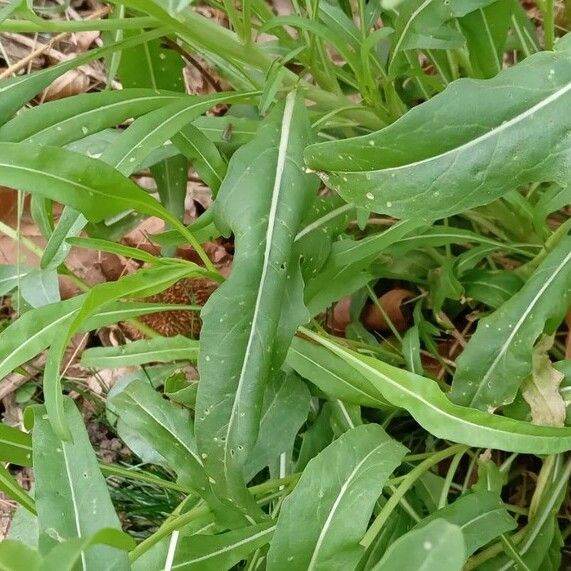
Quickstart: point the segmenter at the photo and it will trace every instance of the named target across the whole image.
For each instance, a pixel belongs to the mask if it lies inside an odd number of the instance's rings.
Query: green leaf
[[[255,139],[232,156],[228,172],[214,206],[216,224],[221,228],[229,228],[234,232],[236,252],[230,278],[215,291],[203,309],[199,366],[201,380],[198,387],[196,425],[198,447],[219,497],[237,508],[260,516],[259,509],[245,488],[242,469],[255,443],[259,426],[264,389],[269,377],[278,371],[292,337],[299,324],[308,318],[302,303],[302,284],[298,261],[292,253],[293,242],[303,215],[314,196],[315,178],[303,173],[301,161],[302,151],[309,137],[309,125],[301,100],[292,92],[284,104],[276,108],[260,128]]]
[[[188,162],[186,158],[182,155],[176,155],[165,159],[159,163],[151,167],[151,172],[155,179],[160,200],[164,207],[174,216],[182,222],[184,218],[185,208],[185,201],[187,192]]]
[[[0,423],[0,461],[7,462],[23,466],[32,466],[32,456],[31,439],[30,435],[4,423]]]
[[[87,222],[84,216],[76,210],[66,206],[60,216],[57,226],[51,234],[40,261],[40,267],[44,269],[55,269],[63,263],[72,246],[65,242],[68,237],[76,236],[81,233]]]
[[[132,208],[138,212],[171,221],[171,215],[153,198],[131,181],[111,167],[102,162],[62,149],[25,143],[0,143],[0,184],[38,194],[70,206],[83,213],[89,221],[98,222]]]
[[[332,400],[339,399],[345,402],[369,407],[380,408],[390,406],[375,387],[363,376],[358,374],[341,358],[333,354],[325,348],[298,337],[294,337],[285,362],[302,376],[314,384]]]
[[[415,529],[424,528],[435,520],[443,520],[460,527],[464,537],[466,553],[469,557],[478,549],[486,545],[495,538],[517,527],[516,522],[508,513],[497,493],[484,491],[471,493],[462,496],[449,505],[434,512],[416,525]]]
[[[0,124],[5,123],[18,109],[48,86],[59,77],[68,71],[117,51],[160,37],[165,33],[165,29],[157,29],[137,36],[116,44],[98,49],[90,50],[83,54],[59,64],[37,72],[20,76],[6,80],[0,81]]]
[[[475,333],[459,358],[450,396],[457,403],[484,409],[512,402],[522,381],[531,373],[533,345],[545,328],[551,332],[558,326],[566,311],[571,294],[571,237],[566,237],[544,259],[518,293],[512,297],[491,315],[480,320]]]
[[[21,279],[19,289],[20,293],[24,299],[31,307],[36,308],[45,306],[49,304],[57,303],[60,299],[59,284],[57,272],[55,269],[43,270],[38,268],[30,271],[25,277]]]
[[[373,567],[371,571],[400,571],[404,569],[413,569],[417,571],[431,571],[435,569],[442,571],[461,571],[466,557],[466,552],[462,532],[459,527],[443,520],[437,519],[427,526],[423,528],[410,531],[392,543],[379,563]]]
[[[571,449],[571,429],[534,426],[528,423],[485,413],[476,409],[463,407],[453,404],[441,390],[435,381],[397,368],[370,357],[358,354],[312,332],[303,328],[304,334],[342,358],[377,387],[385,399],[395,406],[406,409],[420,425],[436,437],[477,447],[490,448],[523,453],[542,454],[549,454],[561,452]]]
[[[378,425],[371,424],[359,426],[348,431],[309,462],[293,492],[284,500],[268,555],[268,571],[288,570],[313,571],[317,569],[353,569],[365,551],[359,543],[367,527],[374,506],[388,477],[399,464],[406,451],[405,447],[391,439]],[[300,533],[300,523],[304,528]]]
[[[187,361],[195,362],[198,355],[198,341],[179,335],[174,337],[158,337],[151,339],[145,339],[131,342],[125,345],[110,347],[101,347],[88,349],[82,353],[81,364],[86,367],[105,368],[117,368],[138,365],[155,362]]]
[[[128,534],[116,529],[111,528],[100,530],[88,537],[68,540],[54,547],[47,555],[41,564],[40,571],[74,571],[79,563],[82,562],[82,568],[86,568],[84,559],[88,549],[95,545],[104,545],[125,551],[129,551],[135,547],[135,542]]]
[[[129,174],[143,162],[152,151],[160,146],[176,134],[186,125],[212,107],[220,103],[230,103],[249,98],[257,94],[257,92],[234,93],[230,92],[224,92],[211,95],[197,96],[182,99],[148,113],[144,116],[137,119],[106,149],[101,158],[105,162],[114,165],[116,169],[125,174]]]
[[[41,560],[40,554],[34,549],[18,541],[6,539],[4,539],[0,544],[0,568],[4,571],[39,571]]]
[[[485,78],[492,77],[501,71],[503,62],[503,54],[508,31],[510,27],[514,3],[513,0],[496,0],[487,6],[476,10],[459,19],[459,24],[466,39],[472,67],[476,73],[476,77]]]
[[[20,505],[35,515],[36,511],[34,501],[26,491],[21,486],[4,466],[0,464],[0,490],[8,497],[16,501]]]
[[[181,537],[177,543],[172,569],[183,571],[219,571],[232,568],[251,553],[268,543],[275,528],[274,523],[264,523],[217,535],[205,535],[199,534],[188,537]]]
[[[70,399],[65,398],[63,403],[65,419],[74,437],[74,442],[62,442],[54,432],[42,408],[36,409],[33,430],[33,458],[36,483],[35,489],[36,505],[40,530],[40,551],[44,553],[58,545],[59,541],[77,538],[83,540],[105,528],[121,529],[120,523],[112,505],[104,478],[101,474],[80,413]],[[83,569],[129,569],[127,554],[110,547],[95,546],[81,555]]]
[[[519,276],[513,272],[509,271],[502,271],[472,270],[464,273],[460,281],[464,287],[466,297],[484,303],[490,307],[496,309],[506,302],[512,297],[521,289],[523,282]]]
[[[202,495],[208,490],[208,482],[201,460],[197,452],[190,416],[188,411],[175,405],[164,399],[144,380],[134,380],[109,400],[110,411],[117,416],[119,421],[132,429],[168,462],[169,466],[176,472],[181,483],[188,485]]]
[[[321,177],[327,185],[337,191],[347,201],[374,211],[398,217],[431,220],[448,216],[489,202],[528,182],[554,181],[565,186],[570,176],[569,165],[564,158],[568,150],[568,122],[560,119],[561,109],[566,107],[571,89],[571,51],[538,53],[489,80],[459,80],[449,85],[444,92],[410,111],[395,123],[373,134],[346,140],[327,142],[308,147],[304,156],[309,167],[322,172]],[[537,133],[537,123],[554,125],[552,130]]]
[[[141,116],[183,98],[182,94],[163,94],[151,89],[127,89],[119,91],[111,91],[83,94],[43,104],[21,113],[0,128],[0,140],[7,142],[24,142],[56,146],[63,146],[71,142],[79,140],[110,127],[120,124],[127,119]]]
[[[280,454],[288,452],[292,449],[295,438],[299,430],[307,418],[310,405],[310,394],[305,384],[299,379],[294,372],[283,376],[277,375],[270,380],[266,388],[263,404],[257,441],[248,459],[245,469],[245,481],[250,480],[264,468],[279,458]]]

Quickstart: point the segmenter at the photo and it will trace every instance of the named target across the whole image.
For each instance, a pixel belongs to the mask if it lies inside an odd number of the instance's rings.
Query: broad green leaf
[[[124,345],[109,347],[100,347],[88,349],[82,353],[81,364],[86,367],[107,368],[117,368],[138,365],[155,362],[188,361],[195,362],[198,355],[198,341],[179,335],[174,337],[159,337],[134,341]]]
[[[373,567],[371,571],[400,571],[404,569],[413,569],[417,571],[431,571],[435,569],[442,571],[461,571],[466,558],[466,552],[462,532],[460,528],[443,520],[437,519],[424,528],[412,530],[398,539],[389,547],[381,561]]]
[[[512,297],[491,315],[480,320],[475,333],[459,358],[450,396],[457,403],[482,409],[512,402],[523,379],[531,373],[533,345],[545,328],[552,333],[564,316],[571,297],[571,237],[566,237],[544,259],[518,293]]]
[[[503,62],[503,53],[508,31],[510,27],[514,4],[513,0],[497,0],[484,7],[476,10],[459,19],[460,26],[466,39],[471,63],[477,77],[486,78],[492,77],[501,71]]]
[[[26,491],[21,486],[4,466],[0,464],[0,490],[8,497],[15,501],[33,514],[36,514],[34,501]]]
[[[40,569],[42,571],[74,571],[81,562],[83,568],[86,568],[84,561],[85,555],[92,546],[97,545],[106,545],[124,551],[128,551],[134,548],[136,544],[134,540],[127,534],[117,529],[109,528],[111,529],[101,529],[89,537],[70,539],[54,547],[46,556],[42,562]]]
[[[40,530],[40,551],[44,553],[57,546],[60,540],[77,539],[85,540],[103,528],[122,529],[111,502],[105,481],[100,471],[81,416],[71,399],[65,398],[64,403],[64,414],[74,438],[73,442],[62,442],[54,432],[42,408],[35,410],[33,431],[33,459],[36,484],[35,489],[36,505]],[[81,566],[83,570],[94,569],[125,570],[129,568],[127,554],[110,547],[96,546],[81,554]]]
[[[0,544],[0,568],[4,571],[39,571],[41,560],[40,554],[34,549],[18,541],[8,539],[4,539]]]
[[[106,129],[120,124],[127,119],[143,115],[185,97],[178,94],[163,94],[151,89],[124,89],[120,91],[111,91],[83,94],[43,104],[21,113],[0,128],[0,140],[7,142],[25,142],[56,146],[62,146]]]
[[[360,425],[348,431],[309,462],[293,492],[284,500],[268,555],[268,571],[290,570],[313,571],[320,569],[353,569],[365,551],[359,543],[367,527],[374,506],[388,477],[399,464],[406,451],[404,447],[389,437],[378,424]]]
[[[188,167],[188,160],[182,155],[179,154],[165,159],[159,163],[151,167],[151,172],[155,180],[160,200],[164,207],[174,216],[182,222],[184,218],[185,210],[185,202],[187,191]]]
[[[381,408],[390,406],[375,387],[363,376],[357,373],[343,360],[324,348],[299,337],[294,337],[285,362],[302,376],[314,384],[330,398],[334,400],[339,399],[346,402],[368,407]]]
[[[228,114],[222,117],[210,116],[202,116],[193,121],[193,125],[198,128],[209,140],[218,145],[230,147],[239,147],[251,141],[256,134],[260,124],[259,120],[243,117],[239,117]]]
[[[141,380],[134,380],[110,400],[110,410],[123,423],[132,429],[167,461],[169,465],[177,474],[181,482],[190,486],[202,495],[208,490],[208,482],[201,460],[196,450],[196,446],[189,412],[163,399],[159,394],[148,382]]]
[[[302,333],[341,357],[375,386],[386,400],[392,404],[408,411],[420,425],[436,437],[477,447],[490,448],[523,453],[542,454],[553,454],[571,449],[571,429],[536,426],[529,423],[492,415],[476,409],[454,405],[441,390],[435,381],[392,366],[370,357],[356,353],[316,334],[304,328]]]
[[[0,461],[14,464],[22,466],[32,466],[32,457],[31,440],[30,435],[4,423],[0,423]]]
[[[497,493],[484,491],[471,493],[462,496],[449,505],[434,512],[416,525],[415,529],[424,528],[435,520],[439,519],[458,526],[461,530],[464,537],[466,553],[469,557],[478,549],[486,545],[495,538],[502,534],[512,530],[517,526],[515,521],[508,513]]]
[[[221,228],[229,228],[234,232],[236,249],[231,277],[215,291],[202,311],[201,349],[199,359],[200,380],[197,398],[196,430],[198,447],[219,497],[239,509],[261,516],[244,484],[242,469],[256,441],[265,386],[269,377],[278,371],[292,337],[299,324],[308,319],[302,300],[302,284],[298,261],[291,250],[303,215],[314,197],[315,179],[303,172],[301,153],[309,137],[309,126],[301,100],[293,93],[269,115],[255,139],[234,154],[214,207],[216,224]]]
[[[245,481],[250,480],[264,468],[279,458],[280,454],[288,452],[292,449],[295,438],[299,430],[307,418],[310,405],[310,394],[305,384],[299,379],[294,372],[283,376],[277,375],[271,379],[267,385],[262,406],[262,413],[257,441],[251,452],[245,467]]]
[[[561,119],[561,109],[566,107],[571,97],[571,51],[537,53],[489,80],[459,80],[449,85],[444,92],[410,111],[395,123],[373,134],[346,140],[328,142],[310,146],[304,155],[310,168],[321,172],[322,179],[346,200],[374,211],[398,217],[432,220],[448,216],[476,206],[486,204],[526,183],[552,181],[566,185],[570,175],[568,162],[564,158],[568,150],[568,122]],[[552,123],[553,130],[537,132],[536,125]]]
[[[5,123],[18,109],[48,86],[56,79],[68,71],[117,51],[160,37],[165,33],[165,29],[156,29],[113,45],[89,51],[72,59],[40,71],[1,81],[0,86],[0,124]]]
[[[199,534],[188,537],[180,537],[176,549],[172,569],[183,571],[219,571],[232,568],[251,553],[268,543],[271,538],[275,528],[274,523],[262,523],[254,526],[250,526],[237,530],[215,535],[205,535]]]

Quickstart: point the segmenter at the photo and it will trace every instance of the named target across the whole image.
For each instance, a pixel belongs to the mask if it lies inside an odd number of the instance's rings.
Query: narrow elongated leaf
[[[131,366],[154,362],[187,361],[195,362],[198,355],[198,341],[180,335],[173,337],[159,337],[135,341],[122,346],[94,348],[84,351],[81,358],[81,364],[87,367],[112,368]]]
[[[105,481],[100,471],[80,414],[72,401],[66,397],[64,401],[65,418],[74,436],[74,443],[61,441],[54,432],[47,418],[40,409],[36,411],[33,430],[33,459],[36,482],[35,493],[40,531],[40,551],[47,552],[58,544],[58,540],[85,539],[105,528],[122,529],[111,502]],[[96,546],[81,554],[81,568],[85,570],[97,570],[102,568],[116,570],[129,570],[127,554],[110,547]]]
[[[7,142],[27,142],[46,145],[61,146],[122,123],[126,119],[138,117],[181,99],[184,95],[159,93],[151,89],[124,89],[120,91],[107,91],[80,95],[42,104],[20,114],[0,128],[0,140]]]
[[[517,294],[512,297],[489,316],[480,320],[477,330],[459,358],[450,396],[455,402],[484,409],[512,402],[522,381],[531,373],[533,346],[541,333],[546,327],[551,330],[559,324],[571,299],[571,237],[567,237],[547,256]]]
[[[45,269],[55,269],[64,261],[71,248],[70,244],[66,243],[67,238],[76,236],[80,233],[87,223],[86,218],[78,211],[69,207],[65,207],[59,219],[57,226],[51,234],[40,262],[40,266]]]
[[[221,93],[182,99],[151,112],[139,118],[114,142],[107,149],[102,156],[102,160],[114,165],[116,169],[125,174],[130,174],[134,168],[141,164],[153,150],[161,145],[177,133],[186,125],[212,107],[219,103],[229,103],[249,98],[258,92],[247,92],[245,93]]]
[[[492,77],[501,71],[503,60],[503,53],[509,27],[510,27],[514,4],[513,0],[498,0],[485,7],[476,10],[459,19],[460,26],[466,38],[471,64],[478,77],[487,78]]]
[[[208,488],[208,482],[199,456],[197,452],[189,412],[163,399],[146,381],[134,380],[110,400],[110,410],[125,424],[135,431],[159,454],[167,460],[169,464],[177,473],[181,482],[189,485],[203,496]]]
[[[497,493],[483,491],[471,493],[462,496],[451,504],[434,512],[416,525],[414,529],[420,529],[425,527],[435,520],[440,519],[459,526],[464,537],[466,553],[469,557],[478,549],[484,546],[500,535],[514,529],[517,525],[515,521],[508,513]]]
[[[0,82],[0,124],[4,123],[22,106],[64,73],[79,66],[125,48],[131,47],[162,36],[166,30],[156,29],[109,46],[89,51],[72,59],[31,74],[26,74]]]
[[[231,277],[215,291],[202,311],[201,350],[199,360],[200,380],[197,398],[196,428],[198,447],[220,498],[260,516],[258,509],[245,489],[242,470],[257,437],[264,389],[269,376],[278,371],[296,327],[307,318],[302,302],[302,285],[298,262],[292,254],[292,246],[304,212],[312,200],[316,179],[302,172],[301,152],[309,137],[309,126],[302,103],[292,92],[284,104],[276,108],[262,126],[253,142],[241,148],[232,158],[227,175],[214,206],[217,226],[231,228],[235,236],[236,251]]]
[[[379,389],[385,399],[395,406],[406,409],[418,423],[436,437],[466,444],[471,446],[534,454],[550,454],[571,450],[571,429],[534,426],[529,423],[492,415],[475,409],[463,407],[453,404],[441,390],[435,381],[397,368],[370,357],[356,353],[303,328],[304,334],[344,359]]]
[[[444,92],[412,110],[393,124],[373,134],[342,141],[333,141],[310,146],[304,156],[309,167],[322,172],[322,179],[346,200],[374,211],[400,217],[433,220],[490,202],[523,184],[531,182],[554,181],[566,186],[570,173],[567,157],[569,146],[568,132],[571,121],[561,120],[562,111],[571,99],[571,53],[567,51],[536,54],[489,80],[459,80],[449,85]],[[535,127],[538,123],[553,124],[553,130],[538,133]]]
[[[170,220],[171,216],[158,202],[135,184],[111,167],[99,161],[62,149],[26,143],[0,143],[0,184],[38,194],[70,206],[84,214],[89,221],[97,222],[113,216],[125,210],[133,209],[141,213]]]
[[[270,541],[275,528],[274,523],[264,523],[217,535],[197,535],[180,538],[175,553],[172,569],[182,571],[219,571],[223,569],[231,569],[250,554]]]
[[[364,548],[358,544],[367,527],[374,505],[380,494],[387,478],[399,464],[406,451],[405,447],[393,440],[378,425],[370,424],[356,427],[346,432],[308,463],[295,489],[284,501],[268,555],[268,571],[288,570],[293,571],[314,571],[318,569],[353,569],[364,552]],[[303,521],[304,533],[300,533],[299,523]]]
[[[461,571],[466,558],[466,552],[462,532],[460,528],[441,519],[437,519],[421,529],[414,529],[395,541],[389,548],[380,562],[372,568],[372,571],[400,571],[404,569],[413,569],[417,571],[431,571],[435,569],[442,571]]]
[[[285,362],[294,369],[302,376],[314,384],[333,400],[338,399],[350,403],[377,408],[389,406],[378,390],[363,376],[358,373],[342,359],[326,349],[299,337],[294,337]]]

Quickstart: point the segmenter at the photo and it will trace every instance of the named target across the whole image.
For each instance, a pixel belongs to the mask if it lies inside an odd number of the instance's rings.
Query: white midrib
[[[212,172],[213,174],[221,184],[223,180],[210,161],[205,155],[199,147],[193,143],[189,137],[181,130],[177,135],[178,136],[185,139],[189,145],[191,145],[194,149],[199,155]]]
[[[524,112],[492,129],[482,135],[471,140],[464,144],[439,154],[411,163],[403,164],[403,165],[370,171],[367,173],[390,173],[401,170],[416,167],[468,149],[502,132],[523,121],[545,107],[549,105],[564,95],[571,90],[571,81],[564,86]],[[355,173],[355,171],[335,171],[335,174],[350,174]],[[356,174],[363,174],[360,171]]]
[[[321,217],[301,230],[296,236],[294,241],[297,242],[306,235],[312,232],[322,226],[329,221],[333,219],[347,211],[352,210],[355,206],[352,204],[346,204],[333,210],[327,214]]]
[[[493,60],[497,71],[501,71],[501,67],[500,64],[491,32],[487,18],[482,8],[479,8],[479,12],[482,19],[484,23],[485,30]]]
[[[512,331],[501,348],[496,357],[486,372],[479,384],[479,388],[474,395],[472,402],[473,403],[475,398],[477,397],[487,382],[493,372],[499,361],[505,354],[518,331],[545,291],[562,270],[571,258],[571,252],[563,259],[563,260],[538,291],[525,310],[515,325]]]
[[[0,362],[0,371],[5,364],[7,362],[26,345],[33,341],[33,340],[44,332],[45,332],[46,326],[39,331],[27,339],[25,343],[19,346],[15,349]],[[55,320],[48,325],[50,329],[56,326],[61,322],[70,317],[75,313],[77,313],[80,309],[76,309]]]
[[[381,378],[388,384],[389,384],[418,401],[422,403],[425,407],[433,410],[441,416],[451,419],[455,423],[460,422],[468,426],[473,426],[488,432],[490,431],[514,436],[514,433],[500,428],[491,428],[471,421],[464,418],[460,419],[454,415],[436,406],[429,401],[425,400],[420,396],[403,385],[398,383],[363,361],[348,353],[334,343],[316,335],[312,332],[304,329],[304,333],[343,358],[353,362],[360,368],[368,371],[374,375]],[[526,434],[525,437],[534,438],[534,435]]]
[[[78,509],[73,479],[71,475],[66,449],[66,443],[62,441],[61,446],[66,473],[68,479],[74,515],[74,521],[78,538],[83,538],[81,527],[80,517]],[[85,555],[84,551],[81,551],[81,555],[82,569],[85,571],[87,567],[86,564]]]
[[[307,568],[307,571],[313,571],[317,562],[317,558],[318,556],[328,531],[331,526],[333,518],[350,484],[365,462],[380,449],[387,445],[387,442],[383,442],[368,453],[353,469],[343,484],[334,502],[324,523],[320,533]]]
[[[190,359],[188,356],[177,356],[177,352],[187,352],[191,350],[198,350],[198,348],[186,347],[180,347],[178,348],[169,348],[158,350],[154,350],[151,352],[142,350],[142,351],[135,353],[129,353],[116,355],[102,356],[100,358],[101,360],[109,363],[126,358],[134,358],[143,355],[149,355],[149,359],[153,360],[152,357],[168,354],[173,354],[172,360],[183,359],[181,360]]]
[[[230,551],[255,540],[274,531],[276,526],[272,526],[255,534],[230,545],[228,545],[218,550],[196,558],[179,563],[171,568],[176,569],[180,567],[184,567],[188,565],[208,560],[213,558],[219,555]]]
[[[282,120],[275,179],[272,194],[271,203],[265,240],[264,261],[255,303],[251,327],[240,374],[229,420],[224,445],[224,470],[227,474],[230,439],[230,435],[232,431],[236,414],[236,408],[241,399],[241,395],[245,376],[251,355],[252,345],[259,317],[262,298],[264,292],[273,240],[274,228],[276,223],[277,209],[289,141],[289,133],[293,116],[293,111],[295,104],[296,92],[294,91],[287,96]]]

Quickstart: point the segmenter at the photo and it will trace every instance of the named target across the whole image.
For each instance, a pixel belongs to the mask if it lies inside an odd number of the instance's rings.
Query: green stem
[[[460,462],[466,450],[461,450],[456,454],[452,460],[448,471],[445,480],[441,493],[438,506],[438,510],[446,506],[448,497],[452,483],[453,478],[458,468]]]
[[[175,491],[187,494],[193,493],[191,489],[173,482],[168,481],[153,475],[147,474],[146,472],[133,470],[114,465],[100,464],[100,469],[103,475],[107,477],[119,477],[130,480],[143,482],[151,485],[155,485],[165,489],[169,489]]]
[[[384,506],[360,543],[367,549],[375,539],[392,513],[406,493],[423,474],[443,460],[460,452],[464,453],[468,448],[466,445],[457,444],[446,449],[435,453],[429,458],[424,461],[409,472],[394,494],[390,498]]]
[[[133,29],[138,30],[145,28],[155,28],[161,25],[154,17],[134,17],[126,19],[101,19],[74,21],[57,21],[43,20],[39,21],[15,20],[9,19],[0,23],[0,32],[25,33],[32,33],[36,32],[53,33],[87,31],[100,31],[129,30]]]
[[[544,39],[544,44],[545,50],[553,50],[554,46],[555,36],[554,5],[554,0],[545,0],[544,4],[543,17]]]

